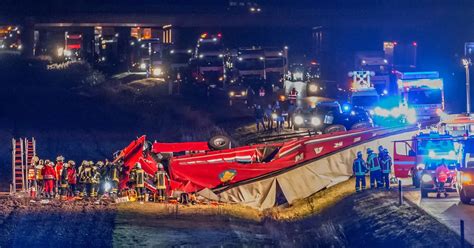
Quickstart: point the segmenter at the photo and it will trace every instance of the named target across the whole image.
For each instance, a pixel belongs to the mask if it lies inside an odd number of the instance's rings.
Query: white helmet
[[[138,161],[135,165],[136,168],[141,169],[141,165]]]
[[[163,164],[159,163],[158,164],[158,169],[164,169]]]

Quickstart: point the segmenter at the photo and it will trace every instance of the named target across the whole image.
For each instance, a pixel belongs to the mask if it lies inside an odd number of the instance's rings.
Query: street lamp
[[[467,58],[463,58],[462,61],[462,63],[465,69],[466,77],[466,101],[467,114],[470,114],[470,81],[469,68],[471,64],[471,60]]]

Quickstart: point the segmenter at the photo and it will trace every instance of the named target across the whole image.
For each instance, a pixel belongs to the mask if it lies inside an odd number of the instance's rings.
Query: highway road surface
[[[420,191],[413,188],[405,188],[404,195],[405,199],[417,205],[426,212],[434,217],[439,221],[460,235],[460,220],[464,220],[465,226],[465,238],[469,243],[474,244],[474,204],[468,205],[462,204],[459,199],[459,195],[456,193],[449,193],[447,198],[442,197],[438,199],[435,193],[430,193],[427,198],[421,199]]]

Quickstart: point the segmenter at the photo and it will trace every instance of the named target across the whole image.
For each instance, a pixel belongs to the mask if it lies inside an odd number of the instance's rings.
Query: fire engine
[[[435,181],[435,171],[443,158],[450,171],[448,181],[445,187],[447,191],[456,191],[456,168],[460,160],[460,153],[459,144],[456,143],[452,136],[444,134],[434,133],[432,132],[427,134],[421,133],[415,136],[410,140],[394,141],[394,173],[397,178],[407,178],[411,177],[414,185],[421,188],[421,193],[422,197],[427,197],[429,192],[435,192],[437,189]]]
[[[222,84],[225,80],[226,69],[225,68],[225,61],[226,53],[222,41],[222,34],[220,33],[213,35],[207,33],[203,33],[198,40],[194,54],[194,57],[190,61],[190,65],[192,69],[192,75],[194,80],[198,83],[202,83],[208,85],[213,85]]]

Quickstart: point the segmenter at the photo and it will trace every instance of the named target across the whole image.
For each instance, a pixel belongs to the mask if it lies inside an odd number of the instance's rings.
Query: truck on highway
[[[377,92],[380,95],[385,93],[386,94],[392,91],[391,83],[393,76],[391,67],[383,52],[373,51],[375,52],[360,52],[356,53],[355,60],[356,70],[361,71],[367,71],[371,72],[370,81],[372,86]]]
[[[287,54],[284,49],[274,48],[264,48],[265,66],[265,70],[266,82],[272,85],[282,88],[284,83],[284,78],[286,74],[287,68]]]
[[[132,48],[132,70],[137,71],[145,72],[149,76],[159,78],[164,78],[166,74],[163,61],[163,53],[164,47],[162,43],[159,39],[149,38],[151,39],[140,39],[131,42]]]
[[[180,78],[181,80],[187,78],[189,73],[189,62],[193,55],[192,49],[177,49],[175,48],[168,51],[164,59],[165,63],[169,69],[168,74],[172,79],[176,79]]]
[[[65,32],[65,40],[64,57],[66,61],[79,61],[83,59],[83,38],[81,33],[67,32]]]
[[[195,50],[194,57],[190,60],[190,64],[192,72],[192,77],[196,83],[202,84],[208,86],[222,85],[226,79],[226,70],[225,61],[226,53],[222,41],[222,33],[214,34],[203,33],[198,40]]]
[[[266,78],[265,63],[265,54],[264,50],[260,47],[252,47],[248,48],[238,48],[237,61],[235,62],[238,73],[239,81],[251,85],[256,89],[265,83]]]
[[[458,145],[454,141],[452,136],[435,132],[421,133],[415,136],[410,140],[394,141],[394,173],[396,178],[412,178],[413,185],[421,188],[421,195],[423,198],[428,196],[428,193],[437,191],[437,187],[435,171],[438,165],[444,160],[449,170],[448,180],[445,186],[446,191],[456,191],[456,169],[460,160],[460,150]]]

